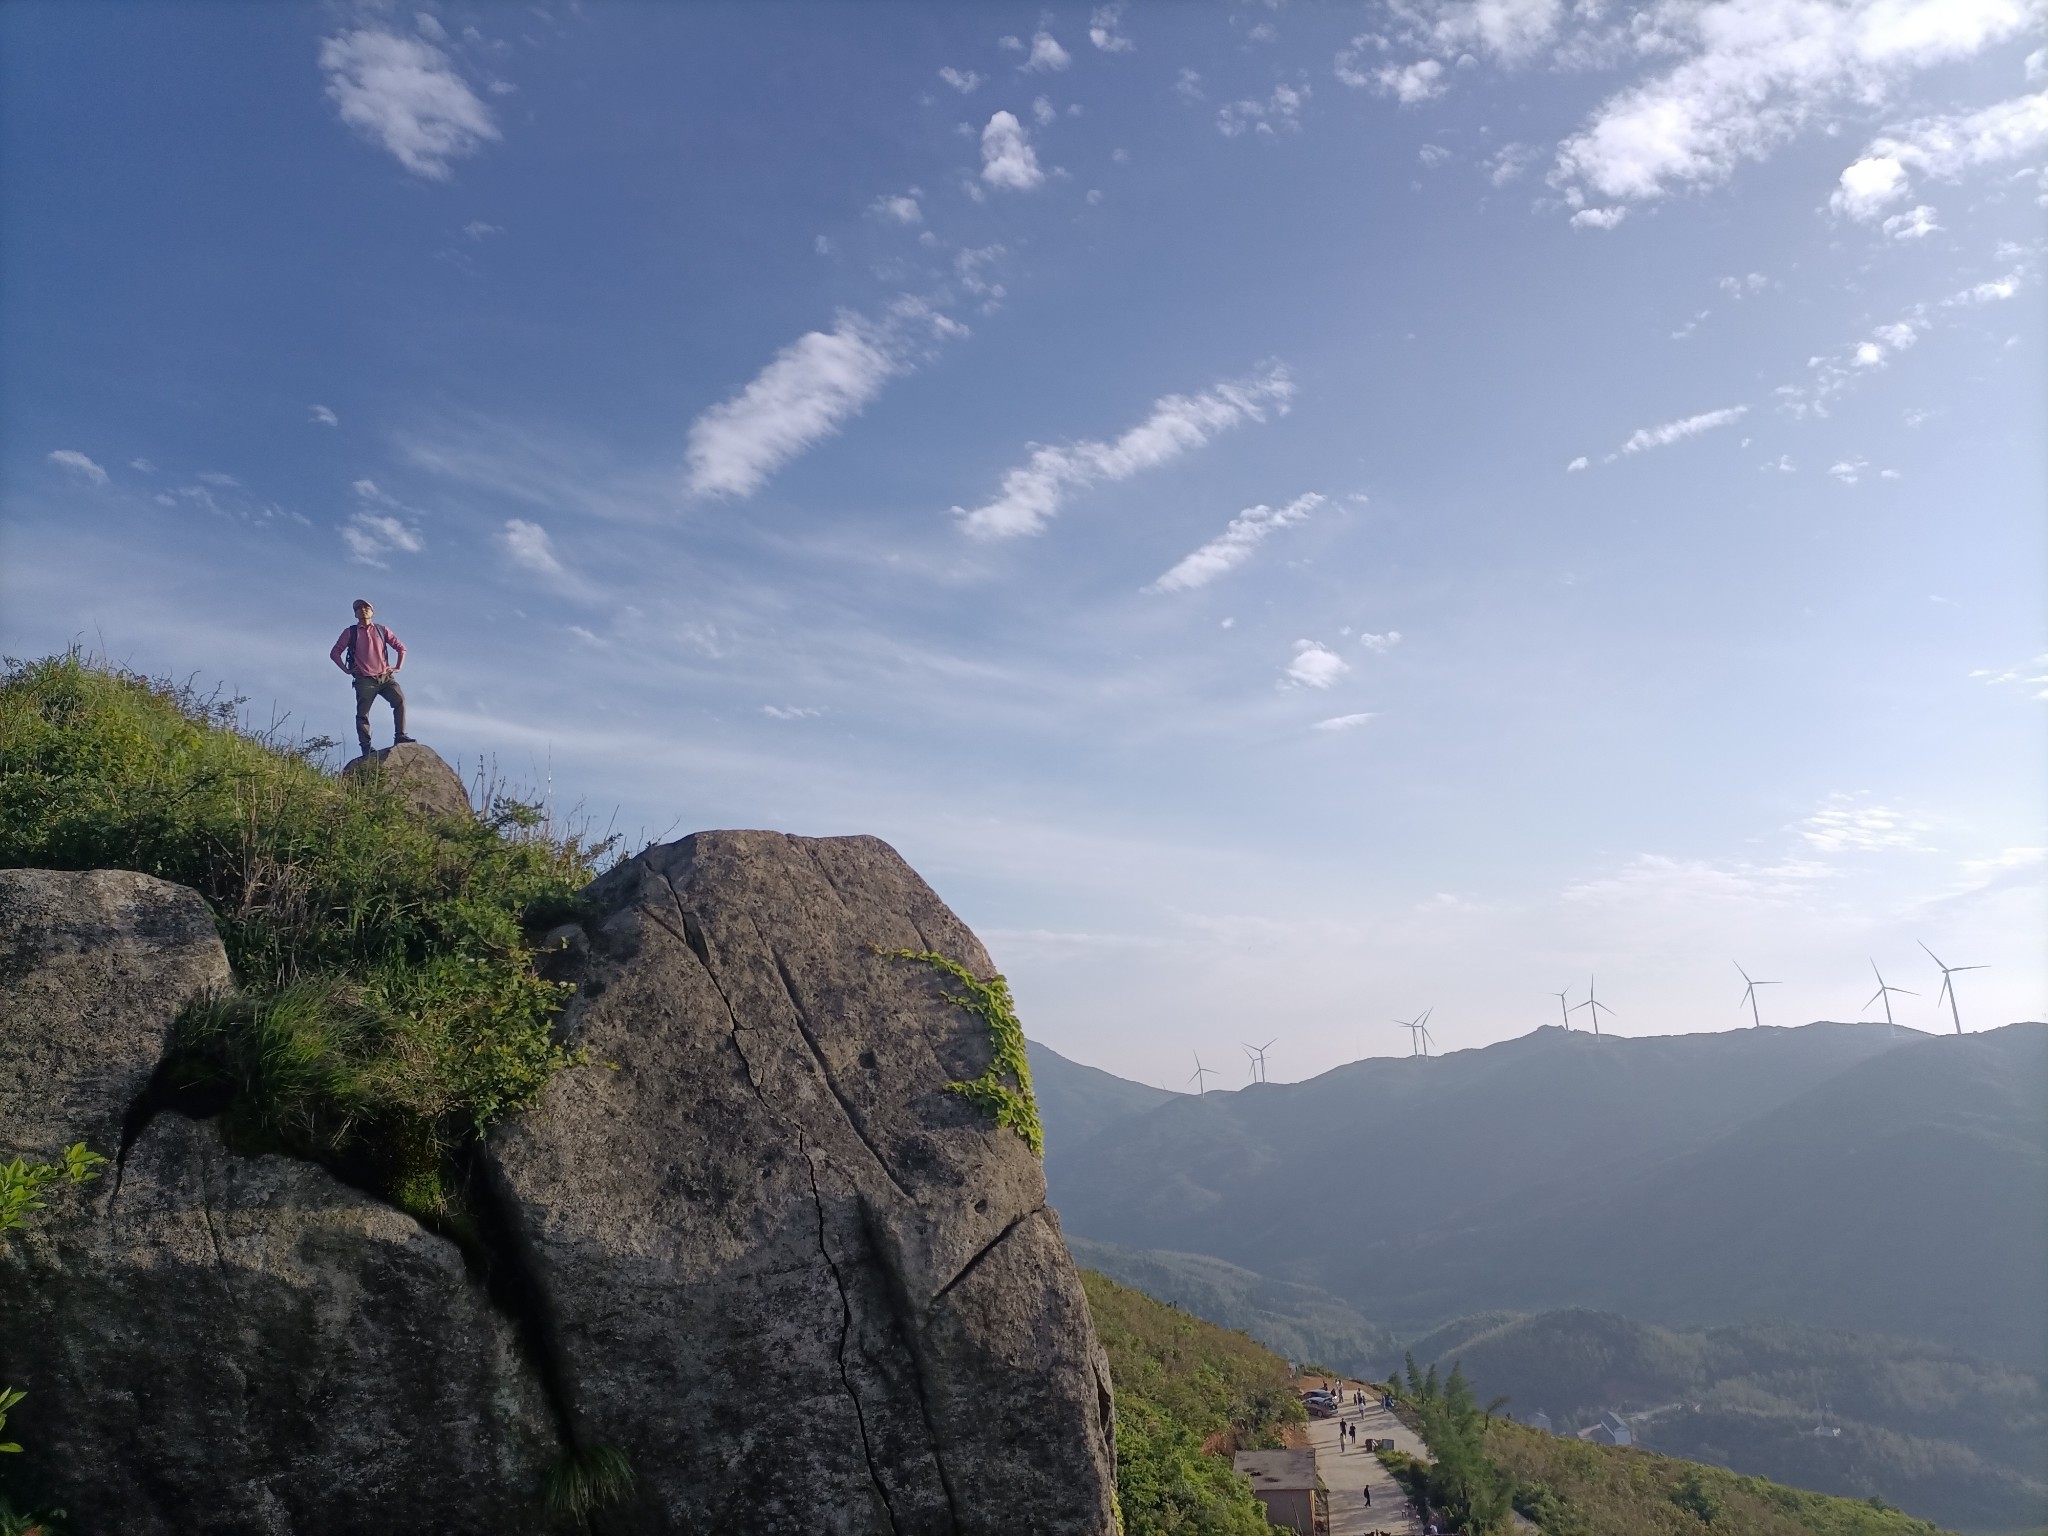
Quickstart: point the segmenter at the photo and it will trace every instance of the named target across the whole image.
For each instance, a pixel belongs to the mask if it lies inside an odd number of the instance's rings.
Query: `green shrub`
[[[322,766],[329,744],[243,730],[235,703],[95,663],[76,653],[8,666],[0,678],[0,867],[132,869],[196,888],[209,903],[241,990],[193,1009],[182,1023],[171,1077],[182,1088],[229,1097],[229,1136],[340,1165],[422,1215],[443,1209],[447,1155],[507,1114],[534,1104],[552,1073],[576,1060],[550,1034],[562,990],[535,974],[529,934],[578,911],[578,895],[611,847],[551,832],[534,806],[498,796],[477,819],[423,816],[376,775],[343,778]]]
[[[946,999],[979,1016],[988,1027],[995,1053],[989,1065],[978,1078],[948,1084],[948,1089],[988,1111],[998,1126],[1014,1130],[1041,1158],[1044,1152],[1043,1131],[1034,1097],[1022,1026],[1017,1018],[1005,977],[999,974],[982,983],[963,966],[936,952],[901,949],[887,952],[887,958],[922,962],[961,984],[963,993],[945,993]]]
[[[1227,1331],[1088,1270],[1081,1277],[1097,1336],[1108,1355],[1114,1387],[1118,1458],[1118,1494],[1126,1536],[1264,1536],[1270,1528],[1247,1480],[1233,1472],[1228,1448],[1277,1448],[1286,1425],[1307,1421],[1284,1361],[1242,1333]]]

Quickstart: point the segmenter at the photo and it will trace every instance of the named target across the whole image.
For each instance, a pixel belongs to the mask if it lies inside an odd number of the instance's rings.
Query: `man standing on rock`
[[[357,599],[353,604],[356,622],[342,631],[330,653],[330,659],[352,678],[356,699],[355,727],[363,757],[372,751],[369,713],[373,701],[381,695],[390,705],[394,719],[394,745],[414,740],[406,733],[406,703],[396,675],[404,663],[406,648],[389,628],[373,623],[374,607],[367,599]]]

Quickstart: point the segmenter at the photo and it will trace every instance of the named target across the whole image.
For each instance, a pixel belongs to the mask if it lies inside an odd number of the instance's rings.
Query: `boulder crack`
[[[876,1220],[873,1205],[863,1197],[859,1205],[864,1231],[871,1249],[877,1254],[887,1281],[886,1289],[910,1365],[911,1381],[927,1435],[934,1468],[946,1500],[952,1529],[957,1533],[962,1527],[959,1502],[943,1456],[940,1430],[929,1399],[924,1373],[921,1324],[900,1259],[885,1231]]]
[[[855,1414],[860,1433],[863,1456],[871,1483],[882,1505],[892,1536],[899,1531],[892,1503],[875,1461],[861,1402],[847,1366],[847,1350],[853,1330],[853,1311],[840,1270],[830,1253],[827,1238],[824,1203],[817,1181],[817,1170],[808,1147],[799,1132],[799,1149],[806,1163],[817,1216],[817,1233],[819,1252],[839,1296],[842,1311],[841,1328],[836,1354],[839,1375]]]
[[[690,919],[672,885],[664,874],[662,879],[677,909],[679,926],[673,926],[651,908],[642,907],[643,914],[678,940],[698,961],[719,999],[728,1019],[728,1033],[749,1086],[759,1102],[773,1112],[753,1065],[740,1038],[740,1027],[735,1010],[712,965],[707,944],[700,930]]]
[[[1001,1244],[1024,1223],[1044,1211],[1043,1204],[1031,1208],[1013,1219],[993,1238],[973,1255],[932,1297],[929,1305],[935,1305],[969,1276],[995,1248]]]
[[[816,1062],[821,1076],[840,1109],[849,1128],[867,1149],[890,1184],[906,1199],[915,1203],[914,1198],[897,1177],[881,1150],[864,1130],[852,1104],[838,1084],[818,1040],[810,1027],[806,1011],[796,996],[792,979],[782,958],[767,942],[756,924],[755,931],[772,958],[779,981],[789,1002],[798,1031]]]

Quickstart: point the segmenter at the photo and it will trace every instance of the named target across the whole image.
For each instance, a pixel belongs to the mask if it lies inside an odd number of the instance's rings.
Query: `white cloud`
[[[869,205],[868,212],[873,217],[906,225],[917,225],[924,219],[918,199],[918,190],[914,187],[908,194],[883,195]]]
[[[1942,301],[1945,308],[2004,301],[2011,298],[2019,291],[2023,281],[2021,274],[2016,272],[2000,278],[1979,283],[1950,296]]]
[[[1209,583],[1249,559],[1259,544],[1276,531],[1307,520],[1327,499],[1312,491],[1277,509],[1261,503],[1245,509],[1230,521],[1224,532],[1184,557],[1145,590],[1153,592],[1188,591]]]
[[[784,721],[820,717],[823,713],[822,707],[763,705],[762,712],[772,718]]]
[[[2032,699],[2048,700],[2048,653],[2044,653],[2019,666],[2003,669],[1975,669],[1967,675],[1971,678],[1993,687],[2015,686],[2027,692]]]
[[[1005,51],[1020,52],[1025,51],[1025,45],[1020,38],[1014,35],[1003,35],[998,38],[997,43],[998,48]]]
[[[1362,632],[1359,637],[1361,645],[1377,654],[1386,654],[1401,643],[1402,637],[1399,631],[1389,631],[1382,633]]]
[[[1835,212],[1860,221],[1869,221],[1908,192],[1909,182],[1902,164],[1892,156],[1869,156],[1852,163],[1840,173],[1838,186],[1830,198],[1830,206]]]
[[[1350,714],[1329,718],[1315,722],[1312,728],[1319,731],[1336,732],[1348,731],[1360,727],[1377,716],[1372,712]]]
[[[1407,41],[1448,57],[1471,50],[1510,65],[1528,60],[1553,39],[1566,10],[1561,0],[1436,0],[1432,3],[1396,6],[1396,12],[1406,24]]]
[[[491,236],[504,234],[503,227],[481,220],[472,220],[463,226],[463,232],[470,240],[482,240]]]
[[[1371,83],[1380,94],[1391,95],[1402,105],[1414,105],[1442,95],[1447,87],[1442,80],[1443,66],[1435,59],[1425,59],[1403,66],[1387,66],[1374,71],[1368,80],[1356,80],[1340,75],[1346,84]]]
[[[1489,161],[1489,181],[1496,187],[1502,187],[1517,179],[1539,159],[1542,153],[1536,146],[1518,142],[1511,142],[1500,149]]]
[[[939,68],[937,74],[942,81],[962,95],[970,94],[977,89],[985,77],[972,70],[962,71],[950,66]]]
[[[1939,230],[1941,226],[1935,222],[1936,212],[1931,206],[1922,204],[1904,212],[1885,218],[1881,226],[1884,233],[1893,239],[1910,239],[1923,237]]]
[[[1634,47],[1641,54],[1682,55],[1663,75],[1617,93],[1596,110],[1586,127],[1559,146],[1556,178],[1582,184],[1611,199],[1659,197],[1677,185],[1721,182],[1744,160],[1761,160],[1794,134],[1821,123],[1841,103],[1881,103],[1899,79],[1915,70],[1968,57],[2024,31],[2033,21],[2033,0],[1716,0],[1703,4],[1668,4],[1646,11]]]
[[[329,406],[319,404],[309,406],[309,420],[313,423],[333,427],[338,426],[338,416]]]
[[[1452,151],[1434,144],[1425,144],[1418,150],[1418,157],[1425,166],[1433,169],[1454,157]]]
[[[1925,826],[1909,821],[1904,813],[1886,806],[1863,803],[1859,797],[1839,793],[1794,828],[1803,840],[1813,848],[1823,853],[1876,851],[1892,848],[1916,849],[1921,846],[1916,835]]]
[[[47,456],[49,461],[74,471],[94,485],[106,485],[109,477],[103,467],[81,451],[67,449],[51,451]]]
[[[489,110],[455,71],[447,55],[427,41],[362,29],[323,40],[318,63],[328,76],[327,94],[336,104],[341,120],[366,139],[390,151],[410,172],[428,179],[445,180],[449,174],[448,161],[475,153],[485,143],[502,137]]]
[[[1058,118],[1058,111],[1047,97],[1041,95],[1033,100],[1032,111],[1034,118],[1040,126],[1048,125]]]
[[[1311,93],[1306,83],[1298,88],[1280,84],[1265,101],[1247,99],[1228,104],[1218,112],[1218,129],[1227,137],[1236,137],[1251,128],[1262,134],[1271,135],[1278,129],[1298,131],[1301,106]]]
[[[156,473],[156,467],[151,460],[139,457],[131,460],[130,467],[145,473]]]
[[[1868,467],[1867,461],[1860,458],[1839,461],[1830,467],[1828,474],[1842,483],[1852,485],[1858,482]]]
[[[1628,209],[1622,206],[1612,206],[1603,208],[1585,208],[1574,213],[1569,221],[1573,227],[1610,230],[1618,226],[1627,215]]]
[[[981,148],[983,159],[982,180],[993,186],[1030,191],[1042,184],[1045,177],[1018,117],[1004,109],[993,113],[982,133]]]
[[[1121,0],[1115,3],[1097,7],[1090,17],[1089,38],[1094,47],[1104,52],[1125,52],[1134,49],[1134,42],[1118,30],[1125,7]]]
[[[1589,461],[1586,456],[1580,455],[1571,460],[1566,467],[1567,473],[1583,471],[1588,468]]]
[[[1296,642],[1296,653],[1284,670],[1285,686],[1302,686],[1323,690],[1330,688],[1350,669],[1350,665],[1334,652],[1315,641],[1303,639]]]
[[[1064,71],[1072,62],[1071,56],[1049,32],[1041,30],[1034,35],[1027,59],[1019,68],[1028,71]]]
[[[1884,345],[1894,350],[1905,350],[1916,343],[1918,333],[1913,325],[1907,321],[1877,326],[1873,333]]]
[[[1747,406],[1737,406],[1703,413],[1634,432],[1619,450],[1619,454],[1632,454],[1672,444],[1739,420],[1747,412]]]
[[[1837,211],[1865,221],[1910,190],[1909,170],[1950,180],[1970,169],[2031,154],[2048,144],[2048,91],[2004,101],[1972,113],[1923,117],[1892,129],[1872,142],[1862,157],[1841,173],[1841,184],[1830,203]],[[1866,193],[1852,189],[1852,182],[1869,187]]]
[[[690,428],[687,454],[689,490],[698,495],[752,495],[773,472],[856,416],[894,374],[911,371],[924,338],[943,339],[965,334],[965,329],[917,298],[904,297],[878,322],[852,311],[842,311],[832,330],[809,332],[786,347],[738,394],[701,414]]]
[[[1188,102],[1198,102],[1205,99],[1201,86],[1202,76],[1192,68],[1183,67],[1179,71],[1174,88],[1176,93]]]
[[[1005,288],[1001,283],[990,281],[985,270],[999,257],[1005,254],[1005,247],[1000,244],[992,244],[984,247],[964,248],[956,253],[954,261],[955,278],[967,292],[988,301],[1001,300],[1006,294]]]
[[[1099,481],[1115,482],[1166,463],[1206,443],[1218,433],[1248,421],[1263,422],[1268,408],[1284,414],[1295,388],[1283,365],[1271,364],[1250,378],[1222,382],[1195,396],[1168,395],[1155,402],[1150,416],[1112,442],[1085,441],[1066,446],[1037,446],[1026,463],[1005,473],[1000,494],[993,501],[974,509],[952,508],[967,533],[980,538],[1004,538],[1037,532],[1058,512],[1067,492]]]
[[[409,526],[394,514],[363,509],[356,512],[340,528],[341,536],[353,560],[362,563],[383,567],[386,555],[397,552],[417,553],[424,549],[424,541],[417,529]]]
[[[537,574],[557,579],[565,578],[568,574],[554,553],[550,536],[541,524],[519,519],[511,519],[504,524],[498,536],[502,548],[513,562]]]

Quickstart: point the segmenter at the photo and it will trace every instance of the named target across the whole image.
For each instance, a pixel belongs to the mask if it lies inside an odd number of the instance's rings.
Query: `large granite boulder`
[[[379,774],[411,808],[429,816],[465,820],[475,815],[467,792],[457,772],[431,748],[418,742],[405,742],[355,758],[344,765],[343,774],[358,778]]]
[[[958,987],[926,963],[890,957],[888,950],[936,951],[985,979],[992,969],[981,944],[889,847],[873,838],[806,839],[765,832],[714,832],[653,849],[612,872],[591,892],[599,913],[565,940],[562,971],[581,985],[567,1025],[593,1065],[557,1077],[540,1112],[499,1128],[487,1159],[545,1305],[578,1441],[623,1449],[638,1474],[635,1495],[604,1514],[606,1531],[797,1533],[1105,1533],[1114,1527],[1109,1376],[1032,1149],[947,1085],[979,1076],[993,1057],[988,1024],[947,997]]]
[[[485,1534],[535,1528],[542,1475],[559,1448],[555,1419],[519,1351],[516,1327],[495,1309],[454,1245],[306,1162],[229,1156],[213,1124],[150,1111],[146,1092],[183,1006],[230,983],[229,966],[205,904],[194,892],[134,873],[0,871],[0,1155],[48,1161],[78,1139],[121,1161],[94,1184],[58,1187],[25,1229],[0,1237],[0,1383],[27,1391],[7,1430],[27,1448],[3,1469],[16,1495],[68,1508],[80,1531],[135,1533],[343,1533],[392,1527]]]
[[[0,869],[0,1160],[54,1161],[66,1146],[83,1139],[97,1153],[111,1158],[120,1146],[126,1113],[141,1097],[167,1047],[177,1015],[190,1001],[233,984],[229,964],[205,900],[188,888],[124,870],[71,872]]]

